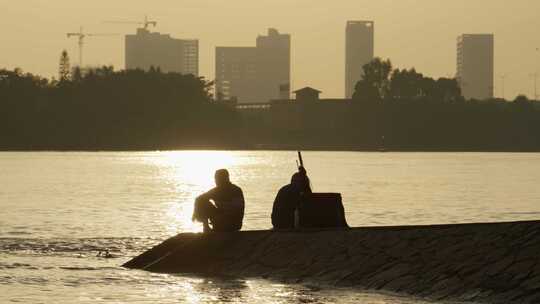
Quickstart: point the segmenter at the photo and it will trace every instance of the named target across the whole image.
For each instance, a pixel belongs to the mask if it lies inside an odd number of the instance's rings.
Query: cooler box
[[[342,201],[341,194],[337,193],[312,193],[308,194],[304,194],[302,197],[298,211],[299,211],[299,228],[325,228],[348,227],[345,217],[344,207]]]

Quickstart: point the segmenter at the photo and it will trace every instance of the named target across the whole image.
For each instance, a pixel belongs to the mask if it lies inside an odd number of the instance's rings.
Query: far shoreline
[[[118,148],[114,147],[84,148],[28,148],[23,149],[19,148],[0,148],[0,153],[5,152],[163,152],[186,151],[265,151],[273,152],[280,151],[286,152],[291,151],[328,152],[356,152],[379,153],[475,153],[540,153],[540,148],[528,149],[492,149],[470,148],[422,148],[374,149],[354,147],[332,146],[293,146],[285,145],[281,146],[269,145],[243,146],[217,146],[195,145],[188,146],[168,147],[150,147]]]

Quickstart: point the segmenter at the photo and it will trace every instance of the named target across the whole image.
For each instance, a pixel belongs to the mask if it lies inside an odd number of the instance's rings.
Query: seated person
[[[196,198],[192,220],[202,222],[204,228],[204,232],[215,231],[236,231],[241,230],[244,213],[244,198],[242,189],[230,182],[229,174],[226,169],[220,169],[215,172],[215,179],[216,187]],[[209,227],[211,223],[212,228]]]
[[[306,171],[303,167],[299,167],[299,171],[294,174],[291,179],[291,183],[282,187],[279,191],[275,199],[271,216],[274,229],[291,229],[295,228],[295,211],[299,205],[303,193],[311,193],[310,182]]]

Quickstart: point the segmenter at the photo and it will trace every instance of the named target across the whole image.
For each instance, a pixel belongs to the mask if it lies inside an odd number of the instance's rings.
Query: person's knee
[[[194,209],[192,219],[200,221],[203,221],[207,219],[207,201],[204,200],[200,198],[196,198],[195,201],[194,205]]]

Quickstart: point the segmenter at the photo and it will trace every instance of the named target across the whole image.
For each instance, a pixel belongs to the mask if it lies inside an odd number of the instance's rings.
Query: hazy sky
[[[26,71],[47,76],[56,76],[61,49],[67,49],[74,63],[79,59],[76,38],[68,39],[65,34],[82,26],[89,32],[126,34],[135,32],[136,26],[102,23],[106,20],[142,20],[145,14],[158,21],[157,32],[169,33],[178,38],[198,38],[200,42],[200,73],[213,80],[215,46],[254,46],[256,35],[265,33],[269,26],[292,35],[292,86],[297,88],[308,85],[322,90],[325,97],[342,97],[344,93],[344,33],[346,20],[375,20],[375,55],[393,60],[395,67],[415,67],[424,74],[436,77],[454,75],[456,67],[456,37],[462,33],[495,33],[495,93],[500,97],[502,89],[500,76],[506,74],[506,97],[513,97],[520,92],[533,96],[533,73],[540,70],[540,23],[540,0],[336,0],[332,1],[306,0],[121,0],[0,0],[0,68],[20,67]],[[84,51],[85,63],[92,65],[112,64],[117,68],[123,68],[124,60],[123,37],[88,37]]]

